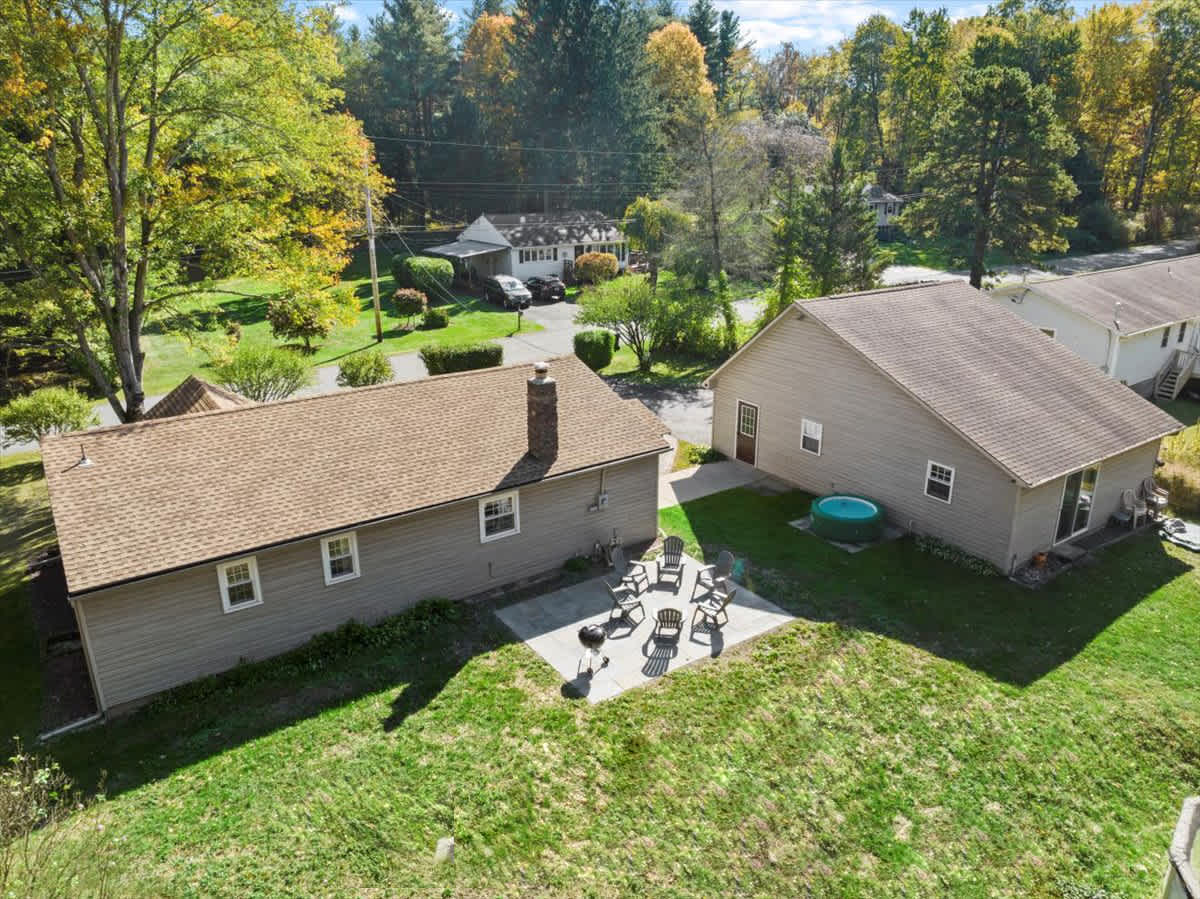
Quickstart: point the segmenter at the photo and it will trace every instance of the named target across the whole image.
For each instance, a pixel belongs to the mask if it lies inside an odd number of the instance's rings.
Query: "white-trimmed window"
[[[255,557],[252,556],[217,564],[218,579],[223,608],[226,613],[262,604],[262,595]]]
[[[801,448],[807,452],[816,455],[821,455],[823,428],[822,424],[808,419],[802,419],[802,429]]]
[[[955,472],[953,467],[941,464],[930,460],[927,467],[925,490],[925,494],[940,501],[947,503],[951,502]]]
[[[322,538],[321,545],[325,585],[330,585],[356,578],[360,575],[356,536],[355,532],[347,532]]]
[[[487,542],[520,533],[519,506],[519,498],[517,490],[488,497],[479,501],[480,542]]]

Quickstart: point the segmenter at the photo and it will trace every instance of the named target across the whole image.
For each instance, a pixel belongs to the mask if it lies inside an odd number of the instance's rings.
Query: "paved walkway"
[[[643,686],[674,670],[704,658],[717,658],[725,649],[759,636],[794,619],[779,607],[739,585],[727,611],[727,621],[715,628],[698,621],[692,626],[696,603],[691,600],[699,562],[686,556],[681,586],[653,583],[641,593],[643,611],[633,611],[628,618],[611,617],[612,601],[601,577],[498,609],[495,614],[523,641],[563,677],[563,695],[584,696],[593,704],[618,695],[627,689]],[[589,675],[577,631],[586,624],[600,624],[609,635],[601,651],[610,661]],[[657,610],[670,607],[683,613],[683,629],[676,634],[654,633]],[[651,580],[657,576],[656,564],[647,563]]]
[[[735,459],[695,466],[660,476],[658,503],[659,509],[666,508],[729,489],[746,486],[765,478],[764,473]]]

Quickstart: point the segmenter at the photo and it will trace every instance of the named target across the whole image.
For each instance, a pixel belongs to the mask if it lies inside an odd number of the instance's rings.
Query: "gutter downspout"
[[[1105,370],[1110,377],[1116,379],[1117,363],[1119,357],[1120,341],[1120,316],[1121,304],[1119,300],[1115,305],[1112,326],[1108,331],[1108,344],[1106,356]]]

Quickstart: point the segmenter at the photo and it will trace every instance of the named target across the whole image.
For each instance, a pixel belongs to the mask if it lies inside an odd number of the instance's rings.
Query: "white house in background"
[[[575,258],[587,253],[604,252],[616,256],[620,270],[624,270],[628,260],[628,244],[614,220],[597,211],[564,211],[546,213],[483,214],[471,223],[454,242],[430,248],[424,253],[451,259],[461,274],[479,278],[501,274],[511,275],[523,280],[536,275],[570,276]]]
[[[863,189],[863,197],[865,201],[875,214],[877,229],[881,237],[887,237],[895,226],[904,204],[904,199],[883,189],[877,185],[870,185]]]
[[[989,293],[991,298],[1142,395],[1171,400],[1178,396],[1195,368],[1200,330],[1200,254],[1108,270],[997,288]]]

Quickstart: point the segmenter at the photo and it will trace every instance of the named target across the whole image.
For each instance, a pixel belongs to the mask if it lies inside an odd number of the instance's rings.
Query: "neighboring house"
[[[1153,474],[1160,440],[1183,425],[962,282],[953,281],[838,296],[793,304],[712,374],[708,381],[714,390],[712,446],[817,495],[841,492],[869,496],[882,504],[891,520],[910,531],[939,537],[1009,572],[1037,553],[1106,525],[1122,494]]]
[[[622,399],[573,355],[551,361],[548,376],[523,366],[488,369],[318,396],[114,426],[43,440],[43,460],[68,589],[100,709],[109,712],[193,679],[283,652],[350,619],[375,621],[429,597],[458,598],[503,587],[553,569],[615,538],[630,544],[656,536],[659,454],[667,450],[662,424],[637,401]]]
[[[570,277],[576,257],[593,252],[606,252],[616,256],[620,269],[624,270],[628,261],[628,243],[612,219],[597,211],[566,211],[541,214],[482,214],[464,230],[454,242],[430,248],[424,253],[451,259],[461,274],[479,278],[501,274],[511,275],[523,280],[536,275]]]
[[[147,419],[157,419],[198,412],[212,411],[249,405],[254,405],[252,401],[238,394],[190,375],[167,394],[160,398],[143,416]]]
[[[997,288],[990,293],[991,298],[1141,395],[1173,400],[1186,384],[1195,364],[1200,317],[1200,254],[1096,272]]]
[[[904,203],[904,199],[883,189],[877,185],[870,185],[863,189],[863,199],[875,214],[877,231],[880,238],[885,239],[892,237],[896,227],[896,221],[902,210]]]

